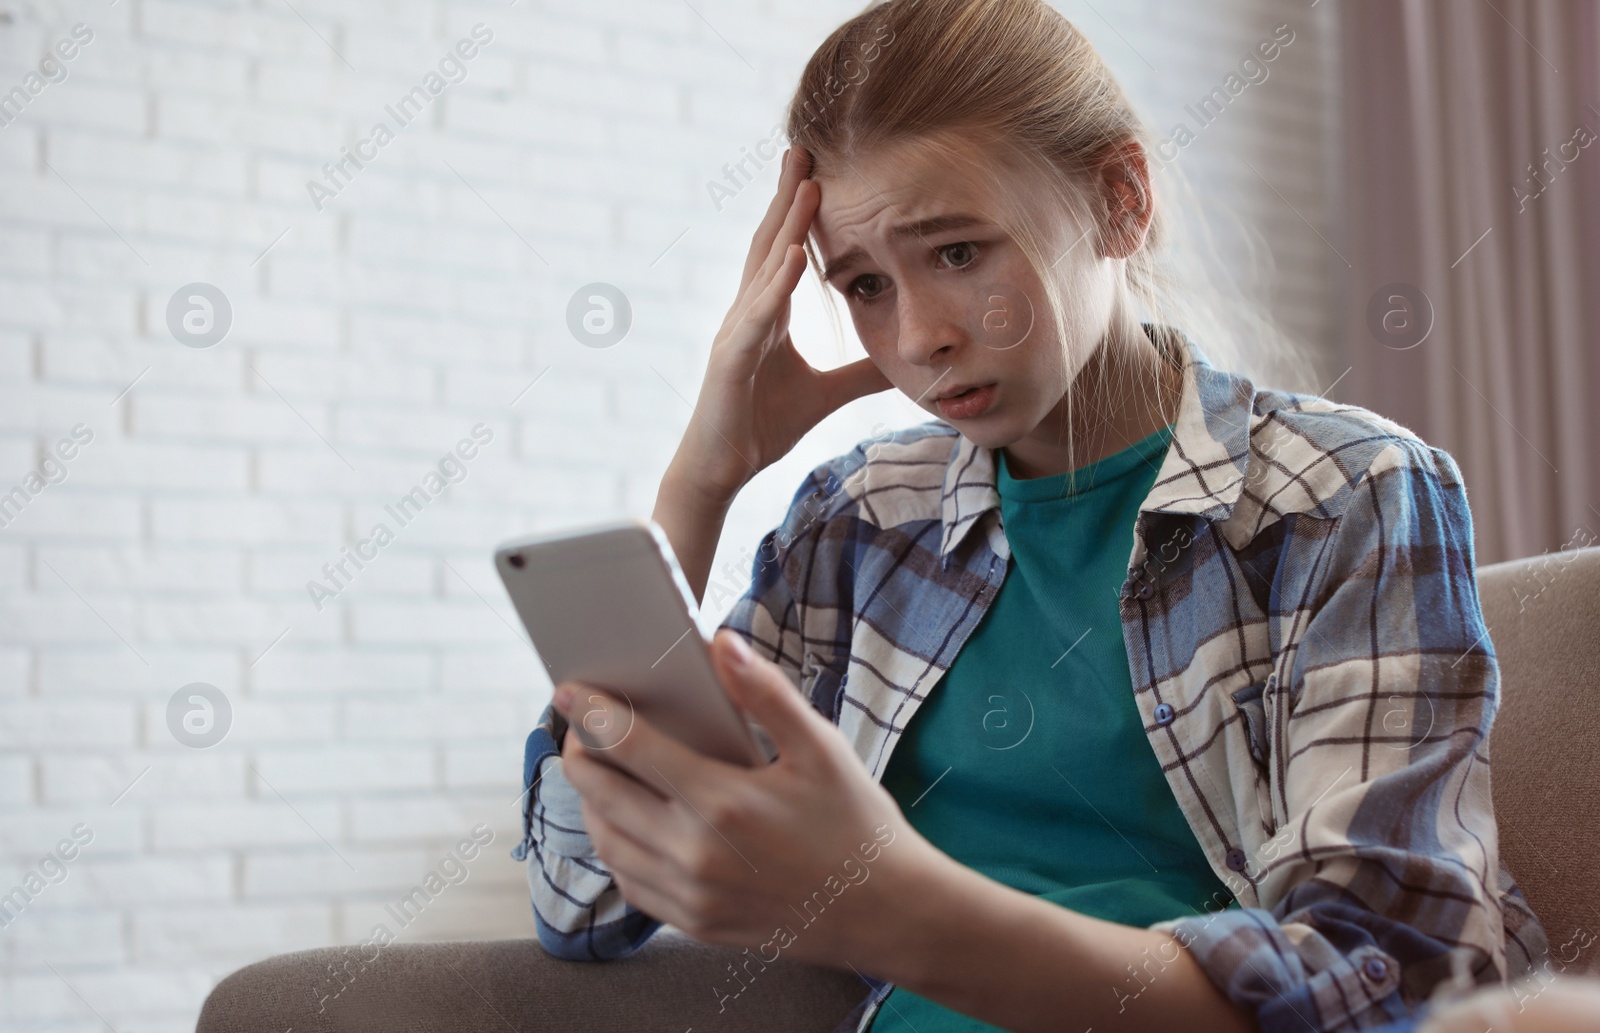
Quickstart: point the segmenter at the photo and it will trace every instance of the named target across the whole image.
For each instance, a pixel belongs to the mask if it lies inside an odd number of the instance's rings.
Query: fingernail
[[[754,660],[754,653],[740,633],[734,632],[730,634],[731,639],[732,659],[737,666],[746,666]]]
[[[553,695],[553,702],[557,710],[566,715],[572,699],[573,690],[564,684],[555,688]]]

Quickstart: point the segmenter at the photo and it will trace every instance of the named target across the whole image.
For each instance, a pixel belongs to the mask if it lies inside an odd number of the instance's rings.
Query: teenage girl
[[[736,300],[716,336],[693,417],[661,484],[654,510],[697,597],[704,592],[725,515],[741,487],[837,408],[873,392],[897,389],[934,419],[875,438],[816,468],[753,556],[753,581],[712,643],[721,683],[777,746],[778,760],[762,770],[734,768],[687,751],[594,686],[563,683],[528,743],[525,857],[541,941],[555,955],[599,961],[633,952],[664,922],[768,964],[781,956],[859,973],[863,1003],[840,1029],[1101,1031],[1406,1029],[1443,998],[1528,975],[1548,948],[1544,931],[1499,860],[1487,758],[1499,673],[1477,601],[1470,512],[1454,459],[1375,412],[1269,387],[1211,361],[1226,343],[1198,339],[1162,263],[1170,219],[1150,168],[1151,140],[1092,46],[1042,0],[890,0],[841,25],[811,57],[788,115],[789,141],[776,196],[754,237]],[[826,372],[810,367],[788,337],[789,300],[810,259],[846,303],[867,357]]]

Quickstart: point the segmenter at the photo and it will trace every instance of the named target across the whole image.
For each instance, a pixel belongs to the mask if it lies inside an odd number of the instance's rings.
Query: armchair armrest
[[[867,986],[854,974],[784,960],[763,963],[756,953],[706,945],[667,925],[633,956],[604,963],[566,961],[548,954],[535,939],[391,944],[381,948],[319,948],[280,955],[244,967],[219,982],[203,1006],[196,1033],[275,1033],[291,1027],[298,1033],[508,1033],[610,1033],[614,1031],[678,1033],[691,1026],[700,1031],[761,1030],[765,1033],[830,1033],[867,994]]]

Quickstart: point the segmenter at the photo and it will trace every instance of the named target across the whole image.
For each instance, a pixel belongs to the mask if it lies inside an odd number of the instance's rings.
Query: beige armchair
[[[1485,619],[1502,668],[1502,699],[1490,743],[1491,781],[1503,858],[1547,932],[1553,954],[1580,932],[1598,941],[1564,969],[1560,958],[1550,958],[1554,972],[1600,974],[1600,547],[1562,551],[1480,568],[1478,580]]]
[[[546,954],[535,940],[399,944],[385,948],[383,960],[321,1011],[312,990],[342,948],[295,952],[250,965],[222,981],[207,1000],[198,1026],[200,1033],[261,1033],[374,1030],[395,1033],[448,1030],[458,1033],[607,1033],[760,1030],[764,1033],[829,1033],[866,992],[855,975],[782,961],[758,972],[742,995],[718,1008],[736,951],[702,945],[667,926],[631,958],[606,964],[561,961]],[[1502,855],[1547,930],[1553,951],[1579,931],[1600,934],[1600,631],[1600,547],[1490,565],[1479,570],[1481,603],[1502,668],[1502,703],[1491,742],[1492,786],[1500,826]],[[1551,970],[1566,976],[1600,971],[1600,944],[1565,965],[1553,958]]]

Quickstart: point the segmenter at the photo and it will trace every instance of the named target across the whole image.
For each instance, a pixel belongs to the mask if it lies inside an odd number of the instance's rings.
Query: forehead
[[[912,140],[881,147],[817,174],[821,201],[812,227],[824,255],[830,258],[847,247],[890,242],[891,231],[901,225],[958,213],[994,221],[994,198],[988,174],[967,160],[957,159],[921,140]]]

